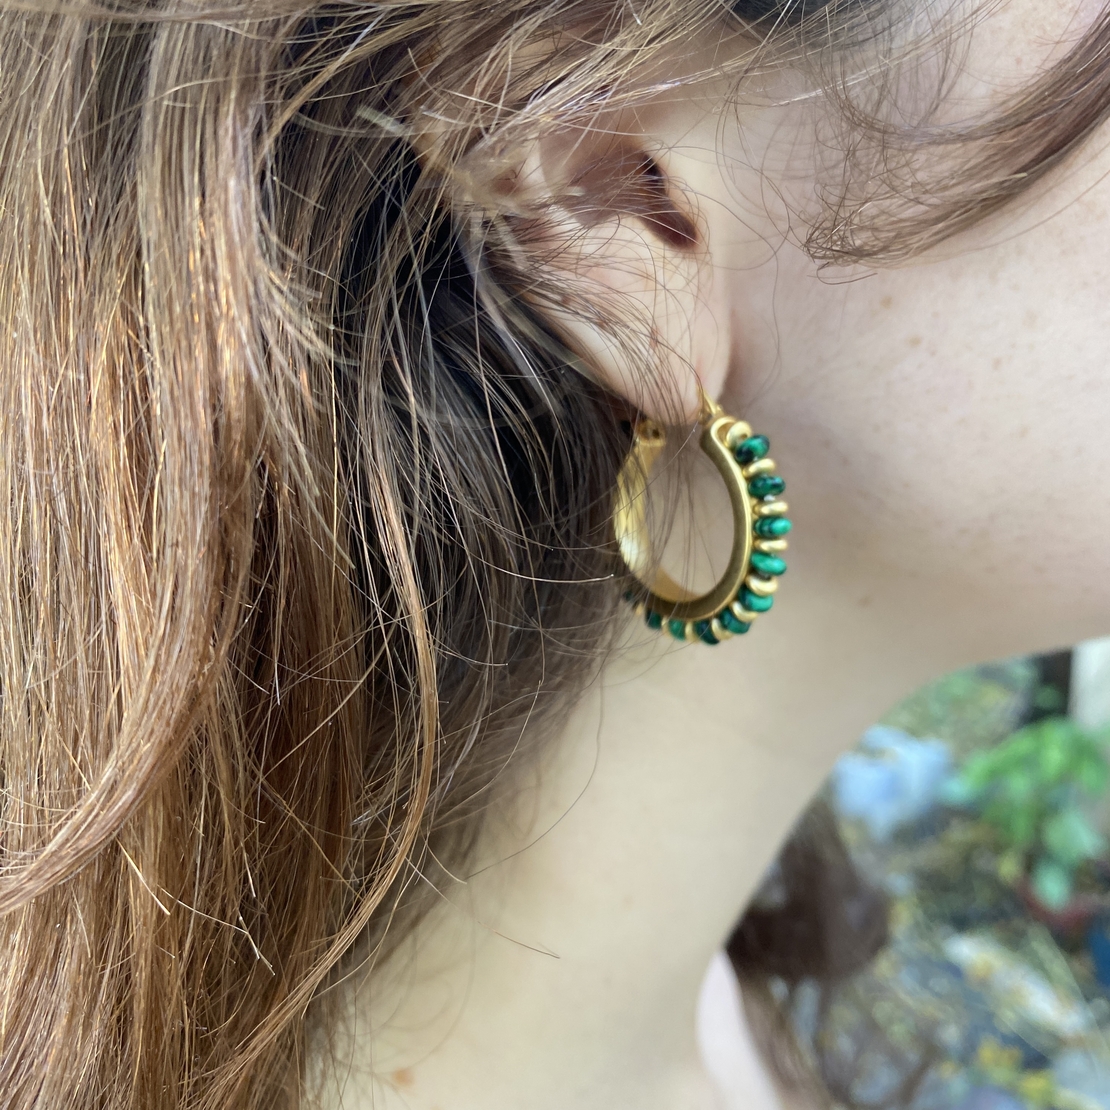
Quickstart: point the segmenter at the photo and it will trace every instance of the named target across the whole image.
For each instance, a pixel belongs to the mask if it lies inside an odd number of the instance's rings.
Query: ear
[[[649,415],[668,423],[691,422],[701,410],[701,389],[716,399],[727,377],[731,339],[730,311],[715,239],[728,239],[720,225],[725,214],[718,200],[720,174],[711,144],[708,151],[697,142],[698,128],[681,118],[681,105],[675,106],[651,128],[644,115],[628,112],[604,125],[547,135],[535,141],[522,160],[512,186],[526,197],[539,198],[543,218],[536,221],[527,245],[549,286],[567,291],[559,306],[543,306],[554,324],[600,382]]]

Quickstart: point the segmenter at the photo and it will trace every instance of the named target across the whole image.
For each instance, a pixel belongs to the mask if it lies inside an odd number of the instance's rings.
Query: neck
[[[356,1062],[378,1078],[365,1081],[365,1105],[445,1110],[505,1110],[636,1106],[642,1110],[711,1104],[702,1098],[694,1033],[698,988],[712,955],[730,931],[779,845],[842,751],[901,695],[958,660],[931,630],[944,606],[924,588],[907,594],[872,572],[865,584],[836,581],[795,557],[778,606],[746,636],[717,647],[672,645],[656,634],[629,632],[635,643],[609,664],[511,802],[487,816],[482,848],[460,881],[374,982],[351,999],[360,1034],[349,1046]],[[344,1106],[362,1106],[348,1085]]]

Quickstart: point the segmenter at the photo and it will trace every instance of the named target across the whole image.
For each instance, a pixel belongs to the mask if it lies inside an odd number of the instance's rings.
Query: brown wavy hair
[[[704,30],[739,18],[756,40],[794,59],[831,46],[848,51],[874,31],[880,3],[739,2],[731,12],[708,0],[431,0],[311,3],[295,0],[112,0],[104,4],[2,0],[0,13],[0,461],[0,753],[0,1104],[12,1110],[271,1110],[301,1102],[307,1016],[357,941],[373,954],[414,908],[413,881],[465,853],[479,814],[530,736],[580,689],[608,648],[621,581],[608,527],[614,479],[628,442],[628,410],[599,388],[546,321],[544,306],[567,307],[566,291],[543,285],[511,214],[496,210],[487,167],[550,120],[586,120],[620,96],[631,74]],[[815,256],[879,258],[921,248],[995,207],[1060,161],[1107,113],[1106,18],[1065,61],[991,120],[940,137],[961,154],[946,186],[908,196],[891,177],[882,222],[864,225],[845,192],[814,227]],[[873,127],[882,150],[939,140]],[[415,135],[433,119],[434,157]]]

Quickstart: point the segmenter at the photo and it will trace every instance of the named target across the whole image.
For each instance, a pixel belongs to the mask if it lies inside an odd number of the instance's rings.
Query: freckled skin
[[[749,211],[737,222],[731,198],[762,196],[758,170],[772,158],[751,148],[752,136],[742,121],[731,135],[710,118],[675,128],[667,168],[697,193],[710,228],[711,277],[703,280],[729,308],[713,342],[730,353],[716,374],[726,403],[771,435],[798,524],[794,559],[816,557],[832,574],[858,576],[861,590],[870,576],[898,566],[916,590],[948,588],[960,605],[934,610],[933,619],[978,625],[981,635],[966,655],[978,658],[1043,649],[1103,633],[1110,627],[1110,600],[1102,589],[1110,514],[1105,475],[1110,474],[1110,375],[1104,368],[1110,328],[1104,302],[1110,285],[1110,150],[1103,134],[1029,198],[923,257],[895,267],[820,271],[790,237],[775,236],[783,214]],[[1041,570],[1063,543],[1069,552],[1069,574],[1051,582],[1049,605]],[[1031,7],[1014,2],[1003,38],[1015,36]],[[712,164],[696,153],[711,126],[719,144]],[[865,526],[845,534],[840,522],[854,519]],[[1052,527],[1044,527],[1041,510],[1051,511]]]

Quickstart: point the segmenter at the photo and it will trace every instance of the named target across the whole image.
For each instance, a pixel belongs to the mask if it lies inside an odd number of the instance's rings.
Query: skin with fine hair
[[[704,969],[835,755],[898,696],[930,676],[971,661],[1062,645],[1107,630],[1106,382],[1101,304],[1110,234],[1105,145],[1107,17],[1098,3],[1009,0],[970,10],[890,4],[463,3],[0,4],[0,481],[10,508],[0,530],[0,948],[0,1089],[10,1107],[249,1109],[310,1105],[458,1110],[713,1106],[693,1041],[695,995]],[[799,529],[780,600],[749,636],[711,650],[673,645],[632,620],[609,522],[616,477],[638,411],[681,429],[696,413],[699,387],[771,436]],[[660,547],[690,581],[708,580],[730,533],[712,477],[674,464],[660,478]],[[773,1106],[778,1095],[751,1057],[742,1105]]]

